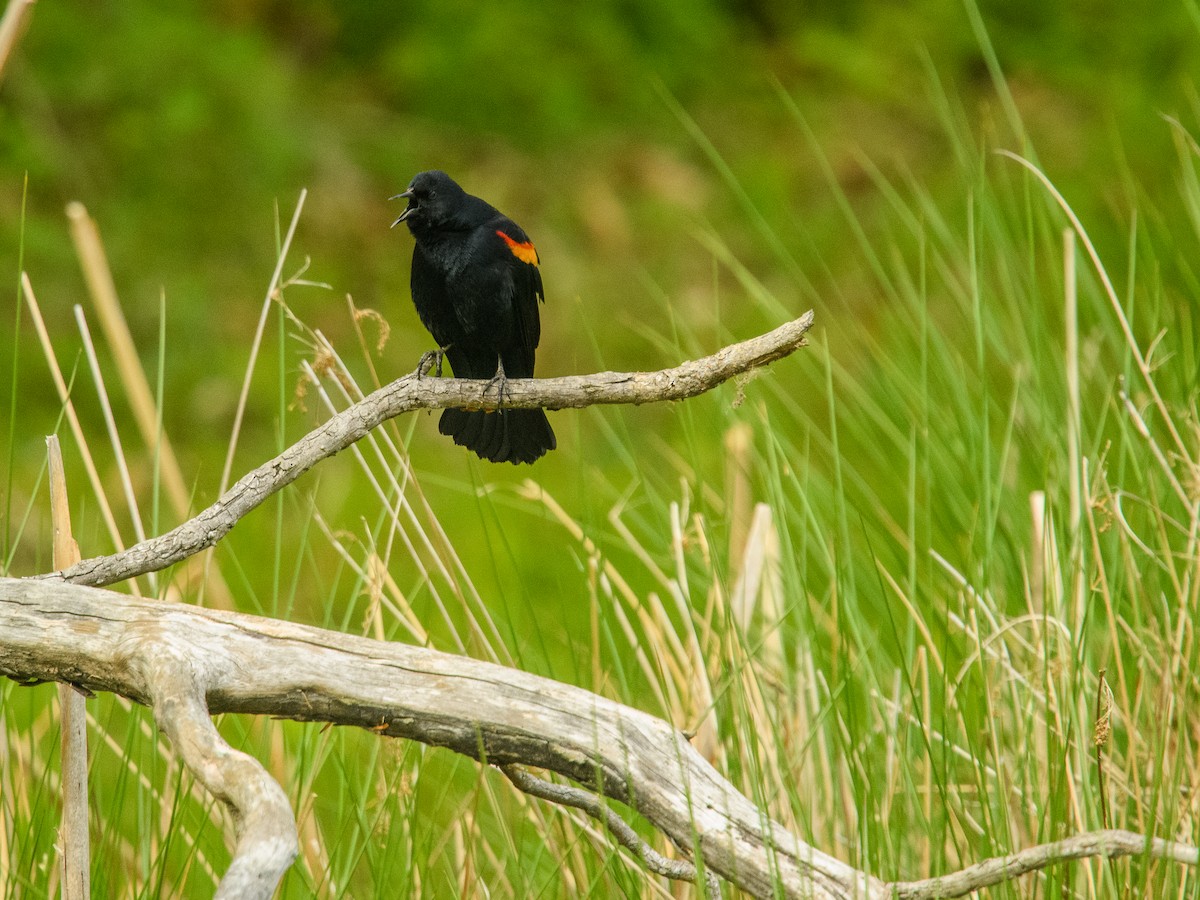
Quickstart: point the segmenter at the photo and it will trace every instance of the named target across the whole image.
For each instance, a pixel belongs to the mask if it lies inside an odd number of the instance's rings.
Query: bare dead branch
[[[62,810],[59,845],[61,850],[63,900],[87,900],[90,896],[90,847],[88,785],[88,758],[85,698],[71,686],[59,683],[58,692],[62,722],[61,726]],[[47,437],[48,465],[53,542],[52,558],[56,566],[66,567],[79,561],[80,553],[72,532],[67,489],[60,445],[56,434]]]
[[[152,706],[160,724],[202,782],[233,809],[240,828],[236,864],[243,860],[246,879],[261,870],[277,881],[295,848],[295,825],[282,794],[256,763],[224,746],[207,716],[235,712],[357,726],[381,735],[414,739],[502,767],[520,763],[552,771],[634,809],[684,852],[702,854],[705,868],[758,897],[840,898],[885,896],[882,884],[790,834],[733,787],[667,722],[580,689],[497,665],[403,644],[382,642],[269,619],[136,598],[88,587],[27,579],[0,579],[0,674],[14,679],[67,681],[93,691],[111,691]],[[248,890],[227,897],[267,896]]]
[[[1193,866],[1200,865],[1200,848],[1122,830],[1104,830],[1077,835],[1056,842],[1034,846],[1006,856],[983,861],[948,875],[912,882],[896,882],[888,885],[896,898],[907,900],[925,900],[960,897],[989,886],[1014,879],[1028,873],[1061,862],[1092,857],[1114,858],[1143,854],[1152,858],[1168,860]]]
[[[386,420],[413,410],[452,407],[497,409],[497,392],[485,393],[488,380],[417,378],[415,374],[394,381],[328,420],[278,456],[244,476],[206,510],[171,531],[110,556],[87,559],[63,571],[36,577],[97,586],[111,584],[170,566],[218,542],[243,517],[276,492],[300,477],[318,462],[347,448]],[[636,404],[684,399],[703,393],[734,377],[782,358],[804,345],[804,337],[814,321],[811,310],[799,318],[758,337],[725,347],[711,356],[689,361],[670,369],[646,373],[606,373],[546,379],[521,379],[508,381],[503,405],[512,408],[542,407],[551,410],[603,404]]]
[[[151,639],[155,652],[134,654],[129,660],[130,674],[136,673],[151,695],[155,720],[185,764],[201,784],[232,812],[237,842],[231,863],[220,883],[214,900],[268,900],[300,849],[294,815],[285,792],[256,759],[227,745],[213,724],[205,698],[213,680],[213,658],[178,645]]]
[[[357,726],[381,735],[406,738],[449,749],[505,769],[520,763],[556,772],[641,814],[685,853],[700,852],[705,867],[756,897],[909,898],[957,897],[1066,860],[1139,854],[1195,866],[1200,864],[1200,848],[1123,831],[1101,831],[1027,849],[930,880],[883,883],[810,846],[773,821],[734,788],[669,723],[582,690],[508,668],[412,646],[382,642],[251,616],[146,600],[87,587],[28,579],[0,579],[0,675],[25,683],[60,680],[91,691],[111,691],[152,706],[159,723],[201,782],[233,809],[239,837],[234,864],[222,882],[220,897],[266,897],[296,852],[295,823],[282,791],[253,760],[225,746],[207,718],[213,713],[236,712]],[[569,796],[556,791],[555,803]]]
[[[697,876],[696,866],[688,860],[672,860],[660,854],[646,842],[597,795],[571,786],[558,784],[538,778],[515,765],[507,765],[499,768],[518,789],[532,796],[557,804],[579,809],[598,821],[613,835],[615,839],[641,859],[648,869],[670,879],[695,883]],[[705,889],[708,896],[720,900],[720,888],[714,879],[706,879]]]

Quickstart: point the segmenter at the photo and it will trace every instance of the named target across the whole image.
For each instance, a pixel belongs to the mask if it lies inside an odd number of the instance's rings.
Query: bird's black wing
[[[505,216],[496,221],[495,236],[512,285],[511,306],[512,327],[510,340],[502,352],[506,373],[513,377],[531,377],[534,372],[535,351],[540,341],[540,318],[538,304],[545,299],[537,251],[525,232],[514,222]]]
[[[451,293],[445,274],[419,245],[414,249],[410,283],[413,302],[421,322],[431,334],[441,348],[462,341],[463,329],[455,313]]]

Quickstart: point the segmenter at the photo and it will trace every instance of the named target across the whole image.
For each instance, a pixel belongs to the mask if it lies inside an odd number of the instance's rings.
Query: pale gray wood
[[[295,823],[282,791],[256,762],[224,745],[206,717],[215,712],[241,712],[352,726],[448,748],[494,765],[527,764],[557,772],[629,805],[669,836],[686,855],[698,846],[708,868],[757,897],[783,896],[825,898],[956,897],[1064,860],[1142,854],[1193,866],[1200,863],[1197,847],[1123,831],[1092,832],[975,864],[961,871],[921,881],[884,883],[860,872],[789,834],[737,791],[668,723],[588,692],[500,666],[443,653],[245,615],[135,598],[100,589],[27,579],[0,579],[0,674],[23,682],[60,680],[94,691],[112,691],[153,706],[157,718],[200,781],[234,809],[239,838],[235,857],[219,898],[267,898],[296,852]]]
[[[487,380],[419,378],[415,373],[386,385],[327,421],[284,452],[244,476],[205,511],[171,531],[111,556],[86,559],[63,571],[37,577],[93,585],[111,584],[170,566],[218,542],[245,515],[277,491],[296,480],[318,462],[345,449],[386,420],[413,410],[468,406],[480,409],[497,409],[498,395]],[[730,379],[789,355],[801,346],[814,318],[812,311],[765,334],[721,349],[712,355],[657,372],[605,373],[544,379],[508,380],[503,406],[554,410],[602,404],[635,404],[684,399],[703,393]]]
[[[197,647],[148,635],[134,640],[140,647],[132,652],[129,640],[125,644],[125,660],[138,681],[144,684],[153,698],[153,710],[157,723],[191,772],[205,788],[230,809],[235,824],[236,844],[231,862],[218,887],[215,900],[269,900],[299,850],[297,827],[286,793],[256,759],[227,745],[213,724],[204,695],[222,676],[218,667],[229,662],[228,658],[195,652]]]
[[[361,727],[381,735],[407,738],[447,748],[493,765],[526,764],[556,772],[630,806],[667,835],[686,855],[699,846],[707,868],[757,897],[773,897],[777,882],[788,896],[826,898],[884,896],[882,884],[789,834],[735,789],[669,723],[583,690],[497,665],[407,645],[377,641],[269,619],[136,598],[94,588],[28,579],[0,579],[0,674],[20,680],[62,680],[95,691],[111,691],[152,706],[161,726],[201,781],[235,810],[240,829],[236,865],[253,849],[272,875],[295,848],[295,826],[278,785],[268,789],[262,767],[225,746],[207,720],[207,714],[237,712]],[[223,897],[266,897],[269,893],[219,894]],[[253,788],[239,787],[246,778],[259,783]]]
[[[58,692],[61,719],[60,744],[62,788],[62,811],[59,838],[56,844],[60,852],[62,879],[61,900],[90,900],[90,842],[88,786],[88,754],[85,697],[69,685],[59,683]],[[72,534],[68,496],[60,444],[56,434],[46,437],[53,541],[52,558],[56,566],[65,567],[79,561],[80,553]]]
[[[1064,861],[1096,857],[1113,859],[1125,856],[1144,855],[1192,866],[1200,865],[1200,848],[1127,831],[1113,829],[1079,834],[1060,841],[1030,847],[1006,856],[985,860],[948,875],[912,882],[896,882],[889,886],[894,890],[894,897],[906,900],[929,900],[960,897],[979,890]]]
[[[90,845],[88,791],[88,765],[85,697],[70,685],[58,684],[61,721],[60,747],[62,767],[62,797],[63,807],[58,844],[61,850],[63,900],[90,900]]]

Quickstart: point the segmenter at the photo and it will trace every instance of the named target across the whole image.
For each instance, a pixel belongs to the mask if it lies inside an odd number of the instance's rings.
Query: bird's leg
[[[450,345],[440,347],[436,350],[427,351],[420,357],[416,371],[416,375],[419,380],[429,373],[430,369],[434,369],[436,377],[442,377],[443,361],[446,352],[450,349]]]
[[[495,374],[485,387],[483,393],[484,398],[494,387],[497,391],[498,397],[498,407],[502,407],[506,396],[509,392],[507,384],[507,379],[504,370],[502,359],[498,359],[497,369]]]

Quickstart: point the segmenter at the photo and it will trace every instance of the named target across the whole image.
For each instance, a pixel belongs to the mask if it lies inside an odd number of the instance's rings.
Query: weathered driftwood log
[[[354,726],[447,748],[492,765],[522,764],[553,771],[629,806],[661,830],[687,855],[698,847],[707,868],[756,896],[772,897],[777,883],[790,896],[829,898],[884,896],[882,886],[786,832],[734,788],[667,722],[583,690],[498,665],[397,643],[387,643],[269,619],[136,598],[95,588],[26,579],[0,579],[0,674],[23,680],[67,681],[89,691],[110,691],[153,707],[157,721],[204,785],[233,809],[239,829],[237,855],[226,879],[259,875],[268,889],[217,896],[267,897],[297,850],[295,826],[285,796],[257,762],[225,745],[207,715],[234,712]]]
[[[1197,848],[1123,831],[1089,833],[977,863],[957,873],[914,882],[884,882],[860,872],[791,835],[733,787],[669,723],[583,690],[498,665],[402,644],[382,642],[259,617],[134,598],[101,589],[28,579],[0,579],[0,674],[22,681],[61,681],[88,691],[110,691],[151,706],[158,722],[199,781],[233,810],[238,839],[234,860],[220,886],[219,898],[268,898],[297,851],[296,825],[284,794],[258,762],[226,745],[208,718],[212,713],[237,712],[361,727],[382,736],[402,737],[450,749],[502,769],[522,789],[555,802],[586,806],[551,790],[536,790],[512,768],[518,764],[553,771],[631,807],[670,838],[685,859],[699,849],[705,868],[758,897],[909,898],[957,897],[1064,860],[1142,854],[1192,865],[1200,864]],[[688,878],[685,866],[664,874]]]

